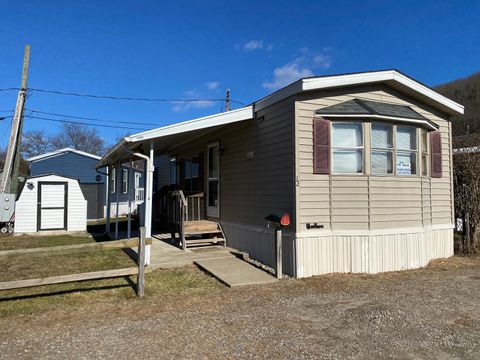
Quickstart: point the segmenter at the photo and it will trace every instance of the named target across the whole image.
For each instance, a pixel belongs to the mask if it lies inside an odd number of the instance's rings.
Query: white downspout
[[[118,240],[119,230],[119,188],[118,184],[119,174],[119,167],[118,164],[115,173],[115,181],[116,201],[116,210],[115,229],[115,239]]]
[[[150,146],[149,156],[139,153],[133,152],[133,155],[146,160],[146,177],[145,181],[144,212],[144,218],[145,234],[146,238],[151,238],[152,212],[153,183],[153,177],[154,167],[153,163],[154,159],[154,145],[152,140]],[[150,262],[150,251],[151,253],[150,245],[146,245],[145,250],[145,262],[147,266]]]

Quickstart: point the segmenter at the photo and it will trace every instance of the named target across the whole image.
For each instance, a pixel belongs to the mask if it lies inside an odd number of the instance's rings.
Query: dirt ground
[[[298,280],[288,279],[269,285],[229,289],[219,285],[208,285],[204,289],[193,286],[167,295],[151,294],[142,300],[131,298],[117,298],[115,302],[69,303],[39,314],[27,315],[11,315],[0,318],[0,359],[26,358],[83,359],[97,358],[120,359],[140,358],[145,359],[200,359],[255,358],[283,359],[346,358],[369,359],[397,358],[408,359],[480,359],[480,258],[456,258],[438,261],[425,269],[377,275],[330,275]],[[201,277],[205,276],[192,267],[182,271]],[[0,305],[4,306],[10,300],[2,299]]]

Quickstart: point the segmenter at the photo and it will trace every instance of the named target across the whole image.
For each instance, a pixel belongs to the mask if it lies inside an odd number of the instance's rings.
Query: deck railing
[[[204,192],[187,193],[187,195],[181,190],[169,191],[167,197],[167,222],[173,239],[178,231],[183,249],[186,249],[184,226],[186,221],[196,221],[204,219]]]
[[[145,195],[145,189],[143,188],[136,188],[135,191],[135,201],[137,202],[141,201],[144,201]]]

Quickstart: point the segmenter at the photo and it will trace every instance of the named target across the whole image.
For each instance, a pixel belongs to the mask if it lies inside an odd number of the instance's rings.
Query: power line
[[[123,129],[136,130],[142,130],[144,131],[149,129],[141,128],[130,127],[118,126],[108,125],[98,124],[94,124],[85,122],[73,121],[57,119],[41,117],[29,115],[25,115],[26,118],[42,120],[56,122],[65,123],[76,124],[80,124],[90,126],[100,127],[111,128]]]
[[[122,97],[106,95],[100,95],[81,93],[69,92],[65,92],[53,90],[40,89],[36,88],[30,88],[28,89],[34,92],[47,93],[59,95],[69,96],[84,97],[100,99],[120,100],[131,101],[159,102],[194,102],[217,101],[226,101],[222,98],[202,99],[189,99],[175,98],[171,99],[165,98],[148,98],[126,97]],[[245,103],[238,101],[230,99],[230,102],[236,103],[242,105],[246,105]]]
[[[4,88],[0,89],[0,91],[19,91],[20,89],[21,88],[17,88],[13,87],[14,88]]]
[[[69,115],[42,111],[33,109],[25,109],[32,113],[36,113],[40,114],[49,115],[68,118],[86,120],[91,121],[104,122],[113,123],[117,123],[132,124],[137,125],[154,126],[158,126],[158,124],[156,123],[148,123],[140,122],[126,121],[110,120],[98,118],[83,117],[79,116]]]

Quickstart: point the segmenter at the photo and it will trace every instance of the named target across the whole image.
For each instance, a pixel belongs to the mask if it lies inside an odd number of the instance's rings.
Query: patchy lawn
[[[0,291],[0,317],[18,315],[40,314],[57,309],[59,305],[65,311],[70,307],[87,306],[93,303],[109,303],[113,304],[119,300],[136,298],[135,289],[136,276],[122,278],[106,279],[72,283],[50,285],[16,290]],[[137,264],[122,250],[116,249],[83,253],[79,254],[42,256],[34,257],[21,255],[0,259],[0,281],[6,281],[28,279],[95,271],[133,267]],[[158,272],[146,274],[146,296],[159,294],[166,295],[183,291],[184,289],[217,286],[214,280],[195,272],[182,270],[174,272]],[[67,236],[28,236],[16,237],[10,236],[0,237],[0,251],[5,250],[89,243],[100,240],[87,236]],[[102,237],[102,241],[108,240]]]
[[[176,270],[148,273],[146,280],[146,298],[138,299],[125,279],[88,282],[67,285],[72,289],[62,291],[52,286],[37,289],[39,296],[12,294],[0,298],[0,358],[31,358],[76,359],[95,358],[130,359],[134,356],[141,358],[188,358],[217,359],[246,358],[303,359],[328,358],[382,359],[386,358],[425,359],[478,359],[480,349],[480,257],[455,257],[451,259],[436,261],[423,269],[374,275],[335,274],[304,279],[285,279],[272,284],[228,289],[192,266]]]

